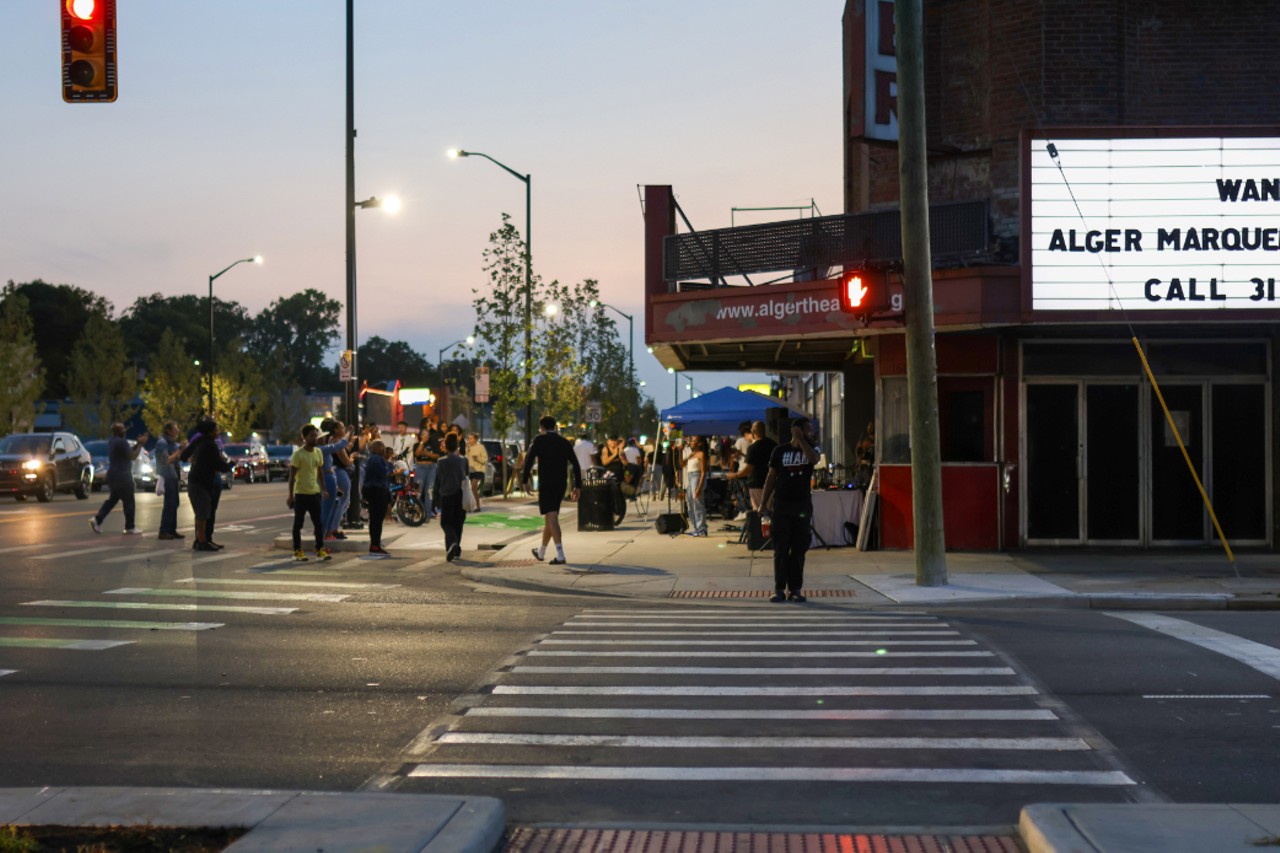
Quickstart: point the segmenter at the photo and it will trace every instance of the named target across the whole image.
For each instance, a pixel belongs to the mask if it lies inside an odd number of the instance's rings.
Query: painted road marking
[[[512,674],[568,674],[671,675],[754,676],[785,677],[784,676],[1011,676],[1016,674],[1012,668],[1004,667],[804,667],[688,667],[566,666],[562,667],[518,666],[512,670]]]
[[[475,732],[447,732],[437,740],[442,744],[530,746],[704,749],[846,749],[852,750],[945,749],[968,749],[1010,751],[1089,751],[1091,747],[1080,738],[1070,737],[992,738],[976,737],[758,737],[668,736],[491,733]]]
[[[763,619],[740,622],[709,621],[693,622],[628,622],[615,625],[609,622],[587,621],[573,621],[566,626],[574,629],[587,627],[596,628],[608,627],[663,628],[693,628],[794,627],[808,627],[817,630],[834,627],[877,629],[882,628],[914,628],[921,627],[920,623],[895,621],[879,621],[821,620],[795,619],[775,620]]]
[[[9,675],[14,674],[19,671],[15,670],[0,669],[0,677]]]
[[[94,547],[42,555],[32,557],[33,560],[48,560],[59,559],[106,551],[117,550],[125,546],[98,546]]]
[[[574,640],[544,639],[537,645],[607,646],[611,645],[678,646],[714,646],[721,647],[774,645],[768,640],[747,641],[691,640]],[[974,646],[978,643],[973,640],[843,640],[825,641],[804,640],[791,642],[791,646],[882,646],[899,645],[922,646]]]
[[[1270,694],[1245,694],[1227,695],[1209,694],[1201,695],[1179,694],[1162,695],[1154,694],[1143,694],[1142,699],[1165,700],[1198,699],[1233,700],[1271,699]]]
[[[802,638],[825,637],[882,636],[957,636],[959,632],[952,630],[873,630],[851,631],[820,631],[814,630],[802,632],[782,631],[593,631],[562,631],[552,632],[552,636],[640,636],[645,637],[664,636],[725,637],[751,637],[784,638],[789,637]]]
[[[215,584],[238,584],[278,585],[364,589],[390,589],[399,587],[399,584],[384,584],[376,583],[303,581],[260,579],[210,578],[187,578],[174,581],[176,583]]]
[[[72,650],[99,651],[133,643],[133,641],[86,640],[0,637],[0,647],[33,648],[47,648]]]
[[[729,651],[717,650],[695,651],[686,650],[676,651],[635,650],[627,651],[575,651],[535,649],[527,652],[527,656],[617,657],[655,657],[684,658],[688,657],[743,658],[833,658],[843,657],[864,658],[893,657],[985,657],[993,657],[995,653],[984,651],[843,651]]]
[[[945,784],[1024,784],[1118,786],[1137,784],[1129,777],[1120,771],[1076,771],[908,768],[734,767],[678,767],[543,765],[419,764],[408,773],[409,777],[460,778],[500,778],[588,780],[616,781],[745,782],[812,781],[821,782],[882,782]]]
[[[193,558],[191,562],[194,564],[204,564],[217,562],[244,556],[243,553],[231,551],[228,552]],[[194,554],[199,552],[191,552]]]
[[[39,600],[41,601],[23,602],[21,606],[41,606],[149,610],[166,610],[212,612],[231,612],[261,615],[287,615],[296,612],[299,608],[277,607],[263,607],[197,604],[125,602],[112,601]]]
[[[29,550],[37,548],[48,547],[49,543],[38,543],[26,545],[13,546],[0,549],[0,553],[8,553],[25,550]]]
[[[1259,643],[1225,632],[1202,626],[1182,619],[1141,612],[1106,612],[1110,616],[1132,622],[1162,634],[1173,637],[1234,659],[1274,679],[1280,679],[1280,649]]]
[[[200,622],[165,622],[143,621],[101,620],[81,620],[65,618],[23,617],[0,617],[0,624],[15,625],[57,626],[99,628],[161,630],[197,631],[224,627],[224,623]]]
[[[337,594],[239,591],[157,589],[153,588],[121,588],[107,591],[103,594],[118,595],[139,595],[169,597],[190,597],[223,598],[246,600],[281,600],[319,602],[342,602],[351,596],[343,594]]]
[[[525,695],[684,696],[782,696],[786,697],[809,696],[823,697],[830,696],[980,696],[1037,695],[1037,689],[1027,686],[879,687],[830,686],[826,687],[773,687],[639,686],[546,686],[501,684],[492,686],[492,694]]]
[[[830,721],[915,720],[1051,721],[1059,719],[1054,712],[1044,709],[1017,710],[977,709],[936,710],[932,709],[862,709],[802,710],[725,709],[615,708],[559,708],[479,706],[468,709],[464,714],[469,717],[531,717],[629,719],[733,719]]]
[[[77,516],[90,517],[92,513],[87,513],[83,510],[78,511],[46,514],[34,512],[24,512],[11,518],[0,518],[0,523],[10,523],[34,520],[36,518],[43,519],[51,519],[73,517]]]
[[[666,609],[650,609],[628,610],[621,614],[617,610],[585,609],[574,617],[590,617],[594,618],[614,616],[625,619],[632,615],[651,616],[660,616],[666,618],[674,618],[729,615],[734,616],[758,616],[768,612],[758,608],[739,608],[709,609],[705,608],[677,611],[674,607]],[[923,621],[937,621],[938,617],[922,614],[886,611],[877,611],[873,614],[867,614],[867,618],[884,618],[907,619]],[[861,618],[856,612],[843,615],[832,614],[830,618]],[[816,618],[823,614],[808,614],[805,618]]]
[[[797,613],[793,615],[780,615],[754,614],[743,612],[709,613],[701,611],[696,613],[677,613],[662,615],[594,615],[578,614],[570,618],[574,624],[581,624],[586,622],[612,624],[659,624],[671,621],[684,622],[721,622],[727,619],[746,619],[752,622],[776,622],[780,623],[803,622],[824,622],[851,623],[897,621],[906,621],[916,624],[937,624],[941,621],[934,617],[912,617],[901,615],[875,614],[864,615],[846,614]]]

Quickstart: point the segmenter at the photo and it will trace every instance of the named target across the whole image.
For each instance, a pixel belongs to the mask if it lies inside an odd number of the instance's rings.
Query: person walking
[[[488,451],[480,440],[479,433],[472,432],[467,437],[466,457],[468,464],[470,485],[475,501],[475,511],[479,512],[481,507],[480,501],[482,488],[489,462]]]
[[[125,435],[125,425],[119,421],[110,426],[111,437],[108,441],[108,464],[107,481],[109,495],[95,515],[90,520],[90,527],[96,533],[102,533],[102,523],[117,503],[121,503],[124,515],[125,534],[137,535],[143,532],[135,526],[135,489],[132,469],[133,461],[139,457],[148,436],[144,431],[131,447]]]
[[[188,498],[195,516],[195,539],[192,550],[203,551],[214,551],[219,550],[210,539],[210,522],[214,509],[215,492],[221,489],[221,474],[230,470],[230,464],[218,444],[218,428],[215,419],[206,417],[197,423],[196,429],[179,458],[183,461],[191,461],[191,466],[188,476]]]
[[[689,455],[686,463],[685,478],[686,501],[691,530],[689,535],[697,537],[707,537],[707,523],[705,503],[705,487],[709,466],[705,439],[700,436],[694,436],[691,441]]]
[[[444,454],[436,464],[436,474],[434,484],[434,504],[440,509],[440,521],[446,549],[446,560],[451,562],[461,555],[461,541],[466,515],[463,505],[462,489],[470,489],[468,462],[459,452],[460,445],[458,436],[452,432],[444,437]]]
[[[772,535],[774,546],[774,570],[775,592],[770,601],[777,604],[786,601],[803,602],[807,599],[802,593],[805,558],[810,542],[812,510],[811,485],[814,468],[819,456],[812,446],[813,437],[812,426],[808,418],[798,418],[791,423],[791,441],[774,448],[762,494],[762,506],[767,509],[772,505]]]
[[[390,502],[389,481],[391,465],[387,460],[388,452],[383,440],[375,439],[369,443],[362,478],[362,496],[367,505],[369,518],[368,526],[370,538],[369,556],[382,558],[389,557],[389,553],[382,548],[381,537]]]
[[[295,450],[291,458],[286,506],[294,512],[292,532],[293,558],[297,563],[309,560],[301,546],[301,533],[306,517],[310,516],[314,529],[315,555],[317,560],[326,561],[332,557],[324,546],[324,528],[322,514],[323,500],[328,497],[323,480],[324,455],[317,443],[320,431],[312,424],[308,424],[302,428],[300,435],[303,444]]]
[[[579,499],[582,482],[581,466],[570,442],[557,433],[557,423],[553,417],[545,416],[539,420],[540,433],[528,448],[522,470],[522,480],[527,489],[535,462],[539,472],[539,511],[545,517],[540,548],[533,548],[533,555],[540,561],[544,560],[548,542],[554,542],[557,556],[550,561],[550,565],[563,565],[566,561],[562,543],[562,533],[559,521],[559,513],[571,473],[573,486],[570,499],[575,502]]]
[[[157,476],[163,502],[158,536],[159,540],[172,540],[183,539],[184,535],[177,531],[177,514],[179,503],[180,480],[177,462],[187,442],[179,439],[179,428],[176,422],[170,420],[162,427],[162,434],[154,449]]]

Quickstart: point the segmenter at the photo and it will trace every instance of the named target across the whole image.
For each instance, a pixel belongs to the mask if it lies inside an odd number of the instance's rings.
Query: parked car
[[[75,435],[63,432],[13,434],[0,440],[0,494],[10,494],[20,501],[26,500],[28,495],[35,495],[40,502],[49,502],[58,491],[74,493],[79,500],[87,499],[94,480],[93,462],[90,454]]]
[[[292,445],[268,445],[266,449],[269,473],[273,478],[277,477],[287,480],[289,473],[291,457],[296,448]]]
[[[243,443],[223,445],[223,451],[230,460],[232,465],[232,479],[241,479],[251,484],[258,481],[271,482],[271,473],[266,452],[261,445]]]
[[[108,465],[108,442],[104,440],[94,440],[83,443],[92,458],[93,472],[92,489],[99,492],[106,484]],[[152,455],[144,448],[132,463],[132,473],[136,489],[154,488],[157,476]]]
[[[480,439],[488,454],[488,464],[482,494],[486,496],[502,491],[502,484],[497,481],[503,476],[503,464],[505,459],[507,469],[506,477],[511,477],[511,470],[515,465],[520,453],[518,446],[512,442],[504,443],[496,439]]]

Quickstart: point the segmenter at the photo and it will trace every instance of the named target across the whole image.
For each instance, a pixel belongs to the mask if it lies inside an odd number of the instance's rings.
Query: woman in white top
[[[686,499],[692,536],[707,536],[705,501],[705,483],[709,467],[705,440],[700,436],[695,436],[692,440],[685,470]]]

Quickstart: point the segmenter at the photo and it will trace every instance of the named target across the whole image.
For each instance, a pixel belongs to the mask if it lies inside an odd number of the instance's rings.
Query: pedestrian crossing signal
[[[842,281],[840,299],[842,310],[848,313],[864,313],[869,305],[870,289],[866,286],[862,274],[856,272],[845,275]]]
[[[880,271],[861,269],[847,272],[840,280],[839,291],[839,304],[843,312],[859,316],[866,320],[876,316],[901,312],[901,295],[896,295],[891,299],[887,291],[888,285],[887,275]]]
[[[68,103],[113,102],[117,96],[116,0],[58,0],[60,6],[61,28],[61,55],[63,100]]]

